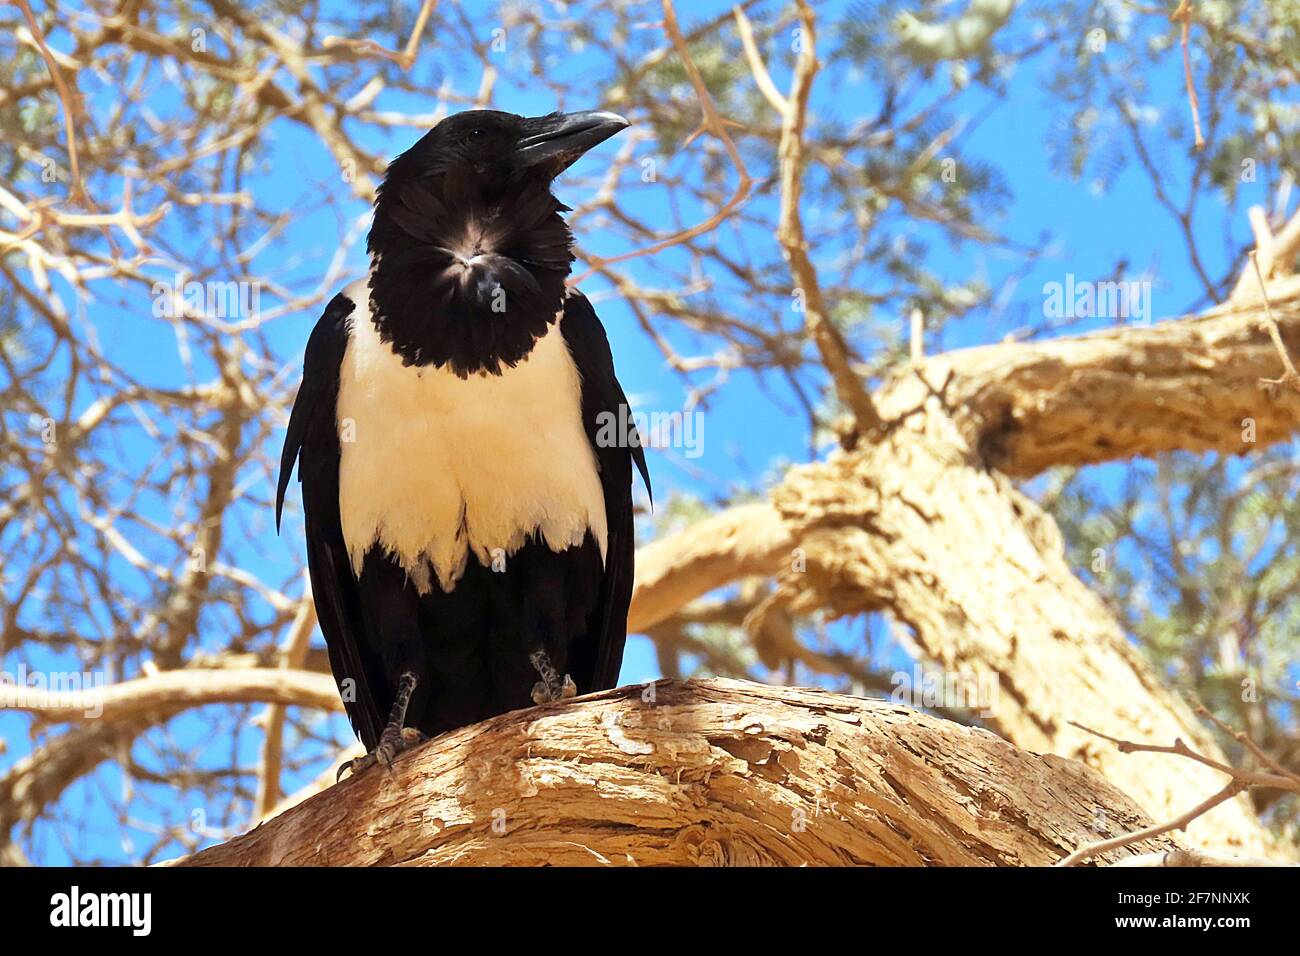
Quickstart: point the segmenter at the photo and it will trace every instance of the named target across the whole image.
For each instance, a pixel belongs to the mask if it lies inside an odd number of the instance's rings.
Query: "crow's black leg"
[[[572,698],[577,695],[577,688],[571,677],[567,673],[561,677],[552,664],[548,654],[543,649],[530,653],[530,661],[542,679],[532,689],[531,696],[535,704],[539,704]]]
[[[406,712],[417,683],[417,676],[409,670],[401,675],[389,720],[382,733],[377,747],[366,755],[343,763],[339,768],[336,777],[336,782],[341,778],[345,770],[350,770],[353,776],[378,763],[390,772],[397,755],[429,739],[426,735],[417,729],[405,727]]]

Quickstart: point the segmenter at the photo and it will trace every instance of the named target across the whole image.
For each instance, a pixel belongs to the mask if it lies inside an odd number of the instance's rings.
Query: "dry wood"
[[[700,521],[681,533],[653,541],[638,549],[636,557],[636,585],[629,613],[628,632],[643,632],[675,613],[692,600],[741,577],[753,575],[766,576],[792,559],[795,543],[781,515],[768,502],[737,506]]]
[[[316,795],[245,835],[176,863],[183,865],[647,865],[654,864],[785,865],[1044,865],[1081,845],[1151,823],[1123,793],[1082,763],[1021,751],[998,737],[886,702],[736,681],[714,680],[626,688],[508,714],[450,733],[399,759],[392,777],[375,770]],[[1157,839],[1104,857],[1109,861],[1180,849],[1175,841]]]

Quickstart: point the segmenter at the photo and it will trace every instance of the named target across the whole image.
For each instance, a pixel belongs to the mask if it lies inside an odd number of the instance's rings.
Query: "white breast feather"
[[[555,552],[581,544],[589,528],[605,556],[608,529],[596,461],[581,419],[581,380],[556,323],[522,363],[498,376],[476,375],[463,380],[445,369],[406,367],[379,336],[369,316],[368,290],[363,279],[344,292],[356,305],[349,344],[342,365],[337,411],[340,430],[340,510],[343,533],[354,572],[359,574],[365,554],[376,542],[397,559],[422,594],[431,589],[431,575],[448,591],[463,573],[470,550],[485,564],[514,553],[535,530]]]

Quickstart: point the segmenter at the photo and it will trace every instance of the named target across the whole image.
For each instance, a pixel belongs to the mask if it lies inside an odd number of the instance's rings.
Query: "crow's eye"
[[[466,140],[472,142],[481,140],[484,135],[484,130],[480,128],[474,128],[467,135]]]

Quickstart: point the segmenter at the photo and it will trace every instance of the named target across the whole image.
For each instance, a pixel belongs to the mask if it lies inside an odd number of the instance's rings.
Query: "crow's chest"
[[[589,530],[605,553],[606,517],[596,461],[581,418],[581,380],[558,326],[553,326],[520,364],[498,376],[484,375],[461,379],[446,370],[405,366],[379,338],[361,296],[341,372],[337,411],[340,440],[340,518],[354,572],[358,572],[366,552],[377,546],[398,560],[421,592],[437,586],[450,591],[472,555],[485,565],[507,559],[534,533],[555,552],[580,544]]]

